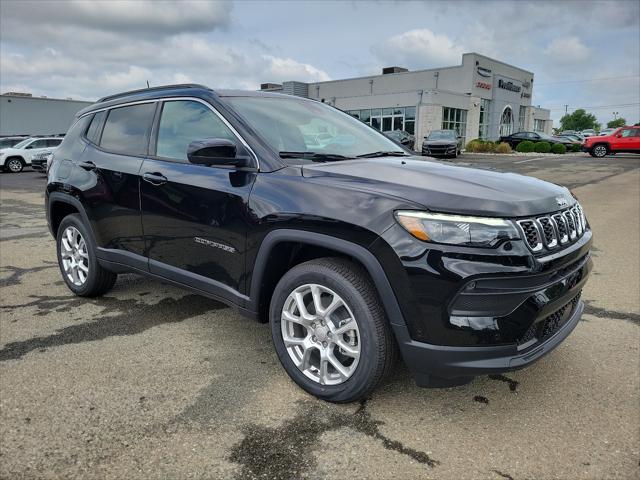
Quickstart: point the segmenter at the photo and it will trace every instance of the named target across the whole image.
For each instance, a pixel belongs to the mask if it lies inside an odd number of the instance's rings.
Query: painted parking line
[[[529,162],[544,159],[549,157],[535,157],[533,158],[527,159],[514,162],[514,164],[517,164]]]

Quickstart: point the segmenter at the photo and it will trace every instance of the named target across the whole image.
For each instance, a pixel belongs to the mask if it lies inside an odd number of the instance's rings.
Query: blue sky
[[[613,111],[633,122],[640,121],[640,1],[469,2],[365,1],[208,2],[200,1],[99,1],[39,2],[4,0],[0,1],[0,91],[25,90],[38,95],[92,99],[121,90],[142,87],[147,83],[201,82],[214,87],[257,88],[260,82],[291,80],[309,81],[342,78],[378,73],[384,65],[399,65],[414,69],[460,64],[462,52],[475,51],[535,72],[534,103],[550,109],[556,122],[567,108],[589,107],[603,123],[613,118]]]

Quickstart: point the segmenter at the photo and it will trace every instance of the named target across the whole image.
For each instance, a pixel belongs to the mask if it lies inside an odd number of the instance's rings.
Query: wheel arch
[[[396,324],[405,324],[398,302],[384,269],[375,256],[365,247],[343,239],[313,232],[291,229],[278,229],[267,234],[260,246],[254,266],[249,289],[249,309],[257,313],[259,321],[268,321],[268,309],[272,293],[277,283],[284,273],[297,264],[311,259],[332,256],[347,258],[362,266],[369,275],[381,300],[389,321]]]
[[[68,215],[75,213],[79,213],[83,221],[92,234],[94,234],[91,228],[91,224],[82,203],[76,197],[60,192],[51,192],[48,197],[47,206],[47,216],[49,223],[49,228],[52,235],[56,237],[58,228],[63,219]]]

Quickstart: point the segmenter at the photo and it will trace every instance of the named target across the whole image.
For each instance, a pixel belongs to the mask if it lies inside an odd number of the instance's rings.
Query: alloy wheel
[[[64,271],[71,283],[76,286],[81,286],[86,282],[89,272],[89,257],[86,242],[76,227],[70,226],[64,230],[61,240],[60,254]]]
[[[594,154],[598,157],[604,157],[607,153],[607,148],[603,145],[599,145],[594,148]]]
[[[23,167],[23,166],[21,161],[17,159],[12,159],[8,161],[7,166],[12,173],[17,173],[21,171]]]
[[[345,301],[335,292],[321,285],[315,284],[306,284],[296,288],[287,298],[284,304],[281,316],[281,333],[288,355],[300,371],[308,378],[322,385],[337,385],[343,383],[352,376],[357,367],[361,351],[360,335],[356,319]]]

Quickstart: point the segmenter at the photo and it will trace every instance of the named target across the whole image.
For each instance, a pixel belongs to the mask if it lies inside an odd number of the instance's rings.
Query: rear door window
[[[62,139],[48,139],[46,143],[47,143],[46,147],[55,147],[59,146],[62,141]]]
[[[100,141],[100,145],[103,149],[118,153],[133,155],[145,155],[147,152],[149,134],[155,110],[155,103],[146,103],[144,104],[134,105],[125,107],[115,108],[109,111]]]

